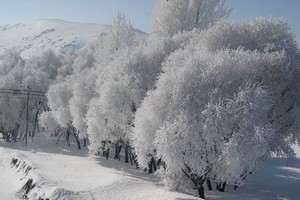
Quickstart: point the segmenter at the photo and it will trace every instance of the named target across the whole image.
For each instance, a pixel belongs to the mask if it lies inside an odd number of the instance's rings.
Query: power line
[[[19,89],[14,89],[0,88],[0,92],[1,90],[4,91],[8,91],[23,92],[27,92],[27,90]],[[29,92],[32,92],[45,94],[46,92],[38,90],[29,90]]]
[[[46,99],[46,92],[37,90],[31,90],[30,91],[29,86],[27,86],[27,90],[20,89],[16,89],[0,88],[0,98],[9,100],[10,98],[26,100],[26,103],[24,104],[26,107],[26,129],[25,134],[22,140],[25,140],[25,144],[27,144],[28,132],[29,124],[29,106],[30,100],[37,99],[41,99],[39,100],[40,102],[43,97]],[[23,113],[23,111],[20,112]],[[22,109],[23,110],[25,107]],[[1,95],[2,93],[2,97]]]
[[[0,94],[4,94],[17,95],[27,95],[27,93],[22,93],[24,92],[19,93],[8,91],[0,91]],[[37,93],[30,93],[30,96],[43,96],[41,97],[45,96],[45,94]]]
[[[16,99],[23,99],[27,97],[23,97],[19,96],[21,97],[15,96],[0,96],[0,98],[7,99],[13,98]]]
[[[26,99],[26,96],[0,96],[1,99]],[[31,96],[31,98],[36,99],[42,99],[43,96]]]
[[[10,90],[9,92],[9,90],[3,91],[0,90],[0,93],[4,94],[8,94],[19,95],[17,94],[27,95],[27,92],[17,91]],[[34,95],[45,96],[45,93],[42,93],[29,91],[30,95]]]
[[[41,97],[45,96],[46,92],[42,91],[34,90],[26,90],[16,89],[12,89],[0,88],[0,94],[6,94],[7,96],[10,95],[28,95],[29,92],[29,96],[39,96]]]

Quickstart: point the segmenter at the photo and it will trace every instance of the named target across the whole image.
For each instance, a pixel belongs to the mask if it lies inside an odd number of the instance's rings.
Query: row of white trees
[[[186,176],[193,181],[199,192],[199,196],[204,197],[202,186],[205,180],[213,181],[219,183],[242,184],[247,176],[255,169],[262,159],[271,153],[293,157],[294,153],[290,145],[299,141],[299,63],[299,50],[287,24],[280,20],[254,19],[246,22],[232,23],[227,21],[219,22],[208,30],[199,32],[195,31],[188,45],[172,53],[165,61],[154,90],[150,90],[135,115],[132,139],[134,148],[141,166],[147,167],[153,156],[157,159],[162,158],[166,164],[161,173],[169,187],[176,188]]]
[[[64,131],[68,137],[73,134],[80,149],[80,140],[89,141],[89,148],[92,153],[104,153],[108,158],[110,148],[114,145],[116,159],[120,159],[121,148],[125,149],[125,162],[135,160],[140,168],[156,169],[158,162],[161,166],[159,172],[167,187],[171,189],[186,187],[192,182],[197,189],[199,197],[204,198],[203,183],[207,181],[210,190],[212,182],[217,184],[217,189],[223,192],[226,183],[240,185],[265,157],[271,154],[293,157],[294,153],[291,145],[300,142],[299,127],[299,79],[300,55],[294,37],[285,21],[259,18],[237,23],[224,21],[230,13],[230,9],[225,9],[223,0],[159,0],[155,6],[150,35],[142,37],[136,35],[131,25],[120,12],[117,16],[109,33],[84,49],[77,55],[71,55],[60,58],[48,53],[39,58],[33,58],[29,61],[24,61],[17,56],[9,57],[0,69],[22,80],[24,82],[8,81],[4,75],[0,78],[1,86],[6,87],[14,83],[18,87],[28,85],[33,88],[47,91],[47,102],[49,110],[42,113],[40,121],[49,132]],[[5,109],[6,102],[0,99],[2,124],[15,123],[16,116],[10,116]],[[21,110],[22,103],[10,102],[17,110]],[[34,71],[34,78],[29,74],[32,67]]]

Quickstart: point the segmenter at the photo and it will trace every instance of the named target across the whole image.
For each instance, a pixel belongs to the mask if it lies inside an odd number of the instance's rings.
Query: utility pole
[[[29,86],[27,86],[27,90],[26,103],[26,127],[25,142],[26,146],[27,144],[28,130],[28,125],[29,111],[29,104],[28,106],[29,102]]]
[[[26,131],[23,137],[23,134],[20,135],[21,140],[24,141],[25,139],[25,143],[26,145],[28,141],[29,127],[29,104],[30,100],[32,100],[36,98],[42,98],[46,98],[45,93],[44,91],[34,90],[30,90],[29,86],[27,86],[27,89],[14,89],[4,88],[0,88],[0,99],[3,98],[7,99],[12,98],[21,98],[23,102],[25,98],[25,101],[24,106],[22,109],[20,114],[19,119],[20,120],[24,109],[25,112],[25,105],[26,107],[26,117],[25,115],[26,121],[25,123],[26,127]],[[45,99],[44,100],[40,106],[37,111],[38,112],[45,100]],[[35,114],[38,115],[38,114],[39,113]],[[32,138],[34,136],[33,134]],[[37,116],[36,119],[37,121]]]

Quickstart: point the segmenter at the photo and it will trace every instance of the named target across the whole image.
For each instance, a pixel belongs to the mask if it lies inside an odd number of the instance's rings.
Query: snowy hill
[[[9,25],[0,26],[0,60],[3,55],[8,51],[13,50],[19,51],[24,58],[27,58],[33,55],[39,54],[49,49],[52,49],[56,52],[72,52],[76,51],[81,48],[89,42],[94,40],[107,33],[109,29],[109,25],[105,25],[86,23],[69,22],[55,19],[48,19],[46,20],[39,20],[35,22],[27,24],[23,24]],[[144,34],[141,30],[136,30],[137,35],[142,35]]]

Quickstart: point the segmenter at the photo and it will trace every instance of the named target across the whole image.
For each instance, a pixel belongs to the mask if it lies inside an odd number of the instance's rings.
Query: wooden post
[[[28,125],[29,111],[29,104],[28,106],[29,102],[29,86],[27,86],[27,90],[26,103],[26,126],[25,141],[26,146],[27,144],[28,130]]]

